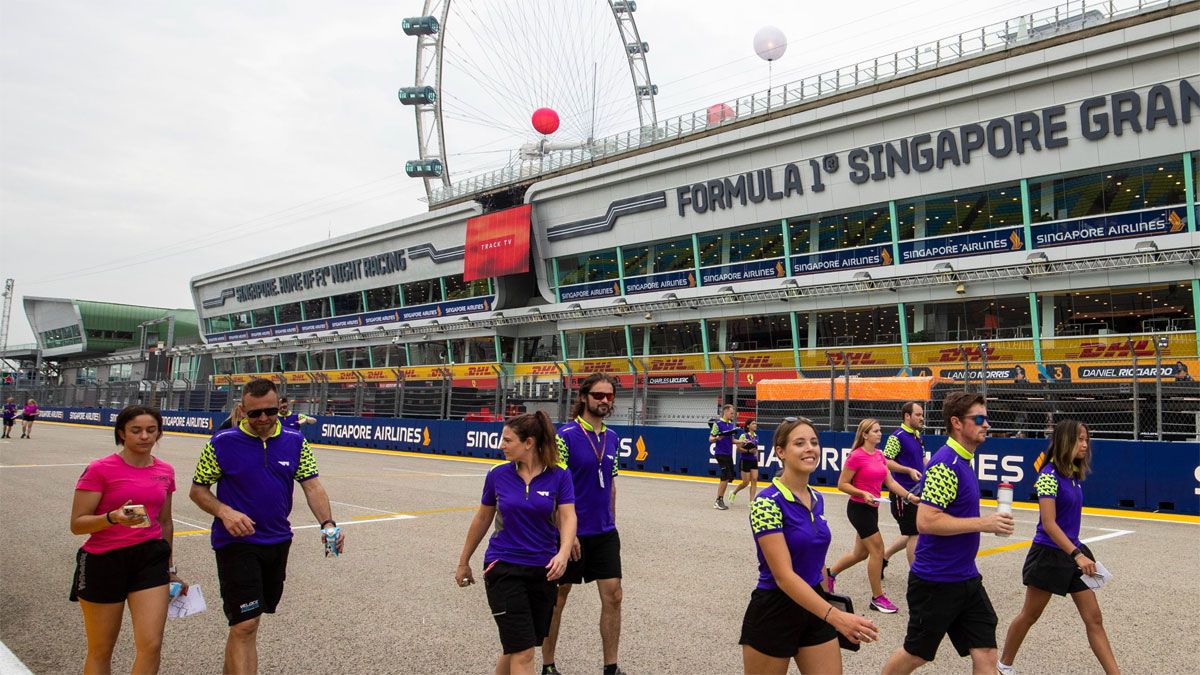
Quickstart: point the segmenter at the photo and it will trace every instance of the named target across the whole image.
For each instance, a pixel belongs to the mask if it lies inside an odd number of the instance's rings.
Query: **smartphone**
[[[134,528],[142,528],[149,527],[150,523],[144,505],[133,504],[123,507],[124,514],[128,517],[131,516],[140,516],[141,518],[140,522],[128,526]]]

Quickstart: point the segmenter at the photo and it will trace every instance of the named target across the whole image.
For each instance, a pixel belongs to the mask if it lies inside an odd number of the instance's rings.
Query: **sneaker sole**
[[[878,606],[871,602],[869,606],[872,610],[882,613],[887,614],[893,614],[898,612],[898,609],[893,609],[889,610]]]

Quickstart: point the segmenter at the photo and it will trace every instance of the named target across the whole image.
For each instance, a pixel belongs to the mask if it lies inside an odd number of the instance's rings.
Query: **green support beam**
[[[625,295],[625,286],[624,261],[622,247],[619,246],[615,247],[617,263],[618,279],[621,297]]]
[[[1023,232],[1025,244],[1025,250],[1029,251],[1032,247],[1032,233],[1031,229],[1032,215],[1028,179],[1022,178],[1020,182],[1020,192],[1022,211]],[[1039,358],[1039,367],[1040,365],[1040,356]]]
[[[798,322],[796,312],[792,311],[789,315],[794,363],[794,367],[798,372],[801,368],[801,362],[799,340],[799,334]]]
[[[560,351],[562,355],[562,359],[564,363],[569,360],[567,350],[567,344],[566,335],[565,331],[561,330],[559,331],[560,345]]]
[[[446,364],[455,364],[451,340],[447,339],[445,342],[446,350]]]
[[[788,222],[786,218],[781,220],[781,227],[783,240],[785,276],[792,277],[791,252],[790,239]]]
[[[906,374],[911,374],[908,335],[908,330],[906,316],[906,309],[904,303],[898,303],[897,307],[898,313],[898,323],[900,332],[903,365]],[[894,214],[894,206],[893,208],[893,216]]]
[[[627,357],[632,357],[634,354],[632,346],[632,337],[631,328],[627,323],[624,327],[624,332],[627,350]]]
[[[1186,152],[1182,155],[1184,170],[1185,193],[1187,204],[1187,225],[1189,233],[1197,230],[1196,218],[1197,218],[1195,182],[1191,152]]]
[[[1192,297],[1194,313],[1193,318],[1194,328],[1196,325],[1195,320],[1200,317],[1200,280],[1193,279],[1191,283]],[[1200,356],[1200,339],[1197,339],[1196,344],[1197,356]]]
[[[897,265],[901,264],[901,260],[899,252],[899,228],[897,208],[894,199],[888,202],[893,260],[893,264]],[[905,365],[907,369],[907,350],[905,350]]]
[[[439,285],[441,296],[437,301],[446,301],[446,292],[445,277],[439,277]]]
[[[557,258],[552,258],[552,267],[553,279],[551,280],[556,302],[561,302],[560,286],[559,281],[559,267]]]
[[[1032,327],[1032,338],[1035,361],[1040,371],[1043,366],[1041,340],[1040,332],[1041,328],[1041,324],[1040,313],[1038,305],[1037,296],[1036,292],[1030,292],[1029,295],[1030,314]]]
[[[710,346],[706,324],[706,320],[702,319],[700,321],[703,353],[705,370],[711,370],[710,351]]]

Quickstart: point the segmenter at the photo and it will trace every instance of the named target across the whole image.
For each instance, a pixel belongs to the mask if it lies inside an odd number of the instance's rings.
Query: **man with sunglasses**
[[[563,609],[573,584],[596,581],[601,603],[600,627],[605,675],[622,673],[617,664],[620,633],[622,600],[620,542],[615,522],[616,502],[615,480],[618,474],[618,435],[604,425],[604,420],[613,410],[615,399],[615,380],[604,373],[594,373],[583,380],[571,412],[573,420],[558,429],[557,440],[561,465],[570,471],[576,496],[577,536],[571,552],[571,560],[559,581],[558,595],[548,635],[542,645],[543,674],[556,673],[554,658]]]
[[[298,431],[284,428],[278,420],[279,400],[274,382],[257,378],[244,386],[240,407],[246,414],[237,426],[214,434],[203,450],[194,477],[189,497],[204,511],[214,516],[211,538],[216,557],[223,606],[230,628],[227,640],[223,673],[252,673],[258,670],[256,639],[261,613],[274,613],[282,594],[292,533],[289,517],[292,507],[294,481],[301,484],[308,506],[322,527],[337,525],[331,518],[330,501],[319,480],[316,462],[306,440]],[[344,536],[339,534],[337,546],[340,553],[344,545]],[[210,489],[217,484],[216,496]]]
[[[893,653],[883,668],[884,675],[906,674],[934,659],[942,639],[948,634],[959,656],[971,656],[973,673],[996,672],[997,654],[995,634],[998,621],[975,562],[979,548],[981,531],[1006,535],[1013,533],[1013,516],[997,512],[981,517],[979,484],[971,462],[978,447],[984,443],[989,427],[985,399],[979,394],[957,391],[945,397],[942,414],[950,438],[928,461],[917,516],[918,541],[908,583],[907,598],[910,614],[904,645]]]

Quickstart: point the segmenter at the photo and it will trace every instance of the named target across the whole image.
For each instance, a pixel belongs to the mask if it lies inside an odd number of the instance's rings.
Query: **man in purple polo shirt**
[[[997,655],[995,633],[997,618],[975,563],[981,532],[1011,534],[1014,526],[1011,514],[994,513],[985,517],[980,517],[980,491],[972,461],[976,450],[985,440],[989,426],[985,401],[978,393],[956,392],[945,397],[942,416],[950,435],[946,444],[932,456],[926,470],[916,524],[920,533],[909,578],[907,595],[910,617],[903,647],[893,653],[883,668],[884,675],[906,674],[934,659],[942,639],[948,634],[960,656],[970,655],[974,673],[992,673],[996,671]]]
[[[278,420],[279,400],[274,382],[257,378],[244,386],[241,405],[246,417],[235,427],[216,433],[201,453],[189,497],[204,511],[214,516],[211,538],[216,557],[223,607],[230,627],[225,650],[224,673],[253,673],[258,671],[256,640],[261,613],[274,613],[282,594],[292,533],[289,517],[292,507],[293,481],[301,483],[308,506],[322,526],[337,526],[332,519],[329,499],[319,480],[317,465],[306,440],[298,431],[283,428]],[[344,546],[344,537],[339,535],[338,550]],[[218,486],[216,496],[210,489],[214,484]]]
[[[602,422],[613,410],[615,398],[615,380],[607,374],[593,373],[582,382],[572,409],[572,421],[558,428],[557,440],[561,465],[570,471],[574,488],[577,523],[577,535],[570,562],[560,581],[557,600],[549,633],[542,645],[543,674],[556,673],[554,658],[563,608],[573,584],[596,581],[601,603],[600,627],[605,675],[622,673],[617,664],[621,622],[621,605],[622,601],[620,541],[615,522],[616,502],[615,480],[618,474],[618,436]]]
[[[710,430],[709,441],[713,446],[714,455],[719,467],[719,482],[717,496],[713,506],[714,509],[725,510],[729,508],[724,501],[724,496],[728,485],[735,477],[733,458],[733,437],[738,431],[738,426],[733,420],[735,412],[735,407],[729,403],[722,407],[720,418],[713,422]]]
[[[903,423],[888,438],[883,450],[887,466],[896,482],[907,491],[918,494],[917,485],[925,465],[924,447],[921,435],[924,424],[924,412],[921,403],[909,402],[902,407]],[[892,499],[890,510],[899,527],[901,535],[884,551],[884,566],[889,558],[902,549],[906,550],[909,566],[913,564],[918,532],[916,524],[917,508],[907,504],[904,500]]]

